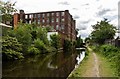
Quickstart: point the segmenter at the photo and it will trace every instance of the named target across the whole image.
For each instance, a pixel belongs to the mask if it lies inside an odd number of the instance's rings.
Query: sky
[[[16,2],[16,6],[15,6],[18,10],[22,9],[26,12],[25,13],[44,12],[51,11],[68,10],[69,10],[70,13],[76,21],[76,28],[79,29],[79,36],[80,34],[82,38],[88,37],[90,33],[91,33],[93,29],[92,29],[91,25],[93,25],[97,23],[97,21],[100,21],[104,19],[105,18],[107,18],[110,22],[110,24],[112,24],[117,27],[118,25],[118,3],[120,0],[49,0],[51,1],[47,0],[11,0],[11,2]],[[3,1],[7,1],[9,0],[5,0]]]

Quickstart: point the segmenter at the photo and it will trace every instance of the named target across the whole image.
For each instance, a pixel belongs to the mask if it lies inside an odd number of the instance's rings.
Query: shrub
[[[22,48],[22,44],[19,43],[17,39],[9,36],[4,36],[2,42],[2,55],[3,53],[2,57],[3,55],[3,60],[12,59],[17,59],[24,58],[22,52],[21,54]]]
[[[47,32],[46,28],[41,27],[37,27],[37,31],[36,29],[37,35],[37,39],[38,39],[42,40],[44,44],[49,45],[49,42],[47,38]]]
[[[31,55],[36,55],[40,53],[39,49],[33,46],[29,46],[31,47],[28,47],[28,53]]]
[[[63,44],[64,51],[69,51],[70,50],[72,45],[71,41],[70,41],[66,39],[65,41],[64,39],[64,46]]]
[[[32,35],[29,33],[31,33],[31,29],[29,24],[21,24],[17,26],[19,27],[9,32],[9,35],[12,37],[16,37],[18,41],[22,44],[22,48],[24,49],[22,51],[25,55],[27,52],[27,48],[31,45],[32,41]]]
[[[50,36],[51,40],[50,39],[51,45],[52,46],[57,49],[59,49],[61,47],[60,40],[60,36],[56,34],[54,34]]]
[[[34,43],[35,47],[39,49],[41,52],[42,53],[43,53],[47,52],[47,48],[43,41],[39,39],[35,40]]]

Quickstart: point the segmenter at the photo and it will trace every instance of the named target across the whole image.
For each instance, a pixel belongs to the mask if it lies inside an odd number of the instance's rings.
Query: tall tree
[[[116,30],[115,26],[114,26],[111,24],[108,23],[110,22],[106,19],[102,20],[104,21],[98,22],[96,22],[98,23],[92,26],[93,28],[93,32],[91,34],[92,41],[93,39],[95,43],[102,44],[106,41],[104,40],[113,39],[116,32]]]
[[[13,3],[9,1],[6,2],[0,1],[0,3],[1,9],[0,7],[2,18],[2,22],[6,23],[6,21],[10,21],[8,22],[12,21],[12,14],[18,10],[14,8],[15,6],[15,4],[16,2]]]

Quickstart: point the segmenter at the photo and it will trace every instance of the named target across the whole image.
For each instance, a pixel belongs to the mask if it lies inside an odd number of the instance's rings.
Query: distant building
[[[62,11],[57,11],[43,12],[33,13],[29,13],[25,14],[23,10],[20,10],[20,13],[15,13],[14,16],[14,28],[16,28],[19,21],[22,20],[23,23],[28,23],[30,24],[34,22],[35,23],[40,26],[50,26],[55,29],[56,33],[57,31],[59,35],[60,34],[62,39],[68,39],[74,41],[72,40],[76,40],[76,36],[75,25],[75,21],[72,17],[72,16],[69,12],[68,10]]]

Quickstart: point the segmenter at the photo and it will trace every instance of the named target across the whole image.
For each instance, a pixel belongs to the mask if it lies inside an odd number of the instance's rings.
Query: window
[[[57,11],[56,16],[59,16],[59,12],[58,13]]]
[[[64,30],[64,25],[61,25],[61,29]]]
[[[28,15],[25,15],[25,19],[29,18],[28,17]]]
[[[65,13],[63,11],[61,15],[64,16]]]
[[[52,13],[52,16],[54,16],[54,13]]]
[[[45,16],[45,14],[42,14],[42,18],[46,17]]]
[[[56,30],[60,29],[59,28],[59,25],[56,25]]]
[[[59,20],[60,19],[56,18],[56,22],[59,22]]]
[[[51,16],[49,15],[51,14],[47,13],[47,17]]]
[[[38,18],[40,18],[40,14],[38,14]]]
[[[52,18],[52,24],[54,22],[54,18]]]
[[[36,18],[36,15],[38,14],[34,14],[34,18]]]
[[[63,23],[65,19],[63,18],[61,20]]]
[[[47,23],[49,23],[49,19],[47,19]]]
[[[30,18],[33,18],[33,15],[31,13]]]

